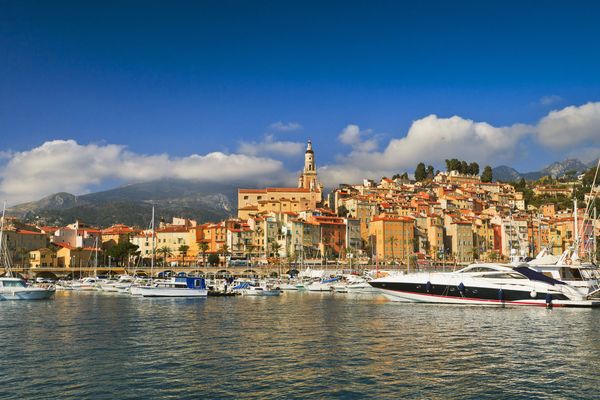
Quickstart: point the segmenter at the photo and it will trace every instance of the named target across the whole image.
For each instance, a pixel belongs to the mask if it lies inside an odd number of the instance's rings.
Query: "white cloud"
[[[244,141],[240,142],[238,149],[240,153],[253,156],[263,155],[267,154],[271,155],[287,157],[295,156],[301,154],[304,150],[305,144],[300,142],[286,141],[279,141],[272,135],[266,135],[263,140],[259,142],[253,141],[248,142]]]
[[[515,154],[520,139],[534,130],[532,126],[520,124],[504,127],[497,127],[484,122],[477,122],[457,116],[443,119],[433,114],[418,120],[414,121],[405,137],[391,140],[383,151],[356,151],[360,130],[354,125],[349,125],[340,136],[340,140],[353,145],[354,151],[348,155],[338,157],[338,163],[325,166],[319,170],[327,184],[335,184],[339,182],[357,182],[366,177],[378,178],[385,175],[389,176],[402,171],[412,172],[418,162],[423,162],[440,165],[448,158],[459,158],[484,163],[509,158]]]
[[[590,102],[580,106],[570,106],[560,110],[552,111],[546,116],[539,121],[537,128],[537,135],[538,139],[542,144],[556,149],[570,147],[585,142],[600,143],[600,102]]]
[[[353,151],[368,152],[376,150],[378,146],[378,141],[376,137],[366,138],[372,135],[372,130],[369,129],[365,130],[360,130],[359,126],[354,124],[349,124],[341,131],[338,137],[341,143],[352,146]]]
[[[544,96],[540,98],[539,103],[544,106],[549,106],[563,101],[562,97],[558,95],[547,95],[549,96]]]
[[[56,140],[47,142],[31,150],[13,153],[0,172],[0,196],[13,204],[20,202],[34,200],[46,195],[62,191],[78,194],[85,193],[91,188],[108,180],[139,181],[167,178],[190,179],[204,181],[247,181],[262,182],[266,180],[278,178],[286,173],[281,162],[273,159],[240,154],[227,154],[219,152],[176,158],[165,154],[155,155],[141,155],[129,151],[123,146],[111,144],[102,145],[94,144],[82,145],[73,140]]]
[[[268,128],[270,131],[281,132],[287,132],[296,131],[302,129],[302,125],[300,123],[296,122],[286,122],[278,121],[269,125]]]

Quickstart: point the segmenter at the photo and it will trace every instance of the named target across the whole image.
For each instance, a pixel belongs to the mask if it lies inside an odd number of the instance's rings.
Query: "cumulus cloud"
[[[376,150],[378,146],[378,142],[376,137],[371,137],[373,132],[369,129],[361,131],[359,126],[354,124],[349,124],[341,131],[338,137],[341,143],[352,146],[353,151],[368,152]]]
[[[290,141],[279,141],[272,135],[266,135],[263,140],[259,142],[253,141],[243,141],[239,143],[238,151],[243,154],[254,156],[263,155],[267,154],[272,155],[288,157],[299,155],[304,151],[305,143]]]
[[[281,162],[273,159],[241,154],[229,154],[214,152],[203,155],[196,154],[181,158],[171,157],[165,154],[153,155],[144,155],[131,152],[126,147],[113,144],[100,145],[96,144],[82,145],[73,140],[53,140],[27,151],[13,153],[0,171],[0,195],[12,204],[33,200],[52,193],[63,191],[79,194],[87,192],[91,188],[108,180],[131,181],[141,181],[165,178],[175,178],[205,181],[251,181],[260,182],[278,177],[285,172]]]
[[[590,102],[580,106],[570,106],[560,110],[552,111],[546,116],[539,121],[537,128],[537,137],[542,144],[556,149],[572,146],[585,142],[600,143],[600,102]]]
[[[268,128],[270,131],[279,132],[289,132],[296,131],[302,129],[302,125],[300,123],[296,122],[288,122],[278,121],[269,125]]]
[[[356,182],[365,177],[379,177],[396,173],[408,169],[412,170],[418,162],[424,161],[428,163],[441,164],[448,158],[461,158],[481,162],[490,162],[513,155],[519,141],[534,130],[532,126],[521,124],[502,127],[496,127],[485,122],[477,122],[457,116],[441,118],[433,114],[413,122],[405,137],[392,139],[383,151],[374,151],[366,150],[360,151],[353,145],[354,151],[348,155],[338,157],[338,163],[324,166],[321,170],[325,182],[335,184],[336,180],[346,182]],[[349,125],[340,136],[341,141],[350,144],[359,143],[360,131],[355,125]]]

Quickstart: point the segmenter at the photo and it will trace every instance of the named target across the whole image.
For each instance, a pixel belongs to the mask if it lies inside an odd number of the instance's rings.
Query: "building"
[[[263,213],[274,212],[274,213],[293,212],[298,212],[313,209],[322,203],[323,195],[323,187],[318,181],[315,157],[311,141],[308,141],[307,148],[305,154],[305,161],[303,171],[298,180],[298,188],[275,188],[253,189],[238,189],[238,218],[245,220]]]
[[[406,263],[414,251],[414,220],[409,217],[390,216],[383,214],[376,217],[371,221],[370,228],[370,234],[377,259],[381,261],[396,261]]]

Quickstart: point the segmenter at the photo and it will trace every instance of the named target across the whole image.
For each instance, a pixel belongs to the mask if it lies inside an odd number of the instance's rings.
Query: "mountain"
[[[560,177],[571,171],[582,173],[588,170],[590,166],[585,164],[577,159],[568,159],[561,162],[555,162],[547,166],[541,170],[523,173],[518,172],[514,168],[504,165],[492,168],[494,180],[499,181],[514,181],[522,179],[529,180],[537,180],[544,176],[550,176],[554,178]]]
[[[492,171],[493,179],[496,181],[516,181],[521,179],[521,174],[513,168],[508,166],[503,165],[493,168]]]
[[[56,193],[37,201],[17,205],[7,210],[9,215],[16,216],[26,221],[35,222],[42,224],[62,225],[70,223],[78,219],[90,224],[103,227],[118,223],[142,227],[148,226],[151,218],[152,203],[155,205],[157,218],[162,218],[168,221],[174,216],[196,219],[200,222],[221,220],[235,214],[235,205],[237,201],[237,184],[210,184],[191,181],[166,179],[162,180],[132,184],[104,191],[78,196],[67,193]]]

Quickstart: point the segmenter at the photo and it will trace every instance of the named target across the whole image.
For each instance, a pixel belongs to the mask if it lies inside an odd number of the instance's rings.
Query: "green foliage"
[[[491,166],[487,165],[489,166],[485,166],[483,172],[481,176],[481,181],[484,182],[488,182],[486,183],[492,182],[493,178],[493,172]]]
[[[433,177],[435,176],[434,167],[432,165],[428,165],[426,169],[427,177],[429,179],[435,178]]]
[[[479,174],[479,164],[475,162],[468,163],[468,162],[463,160],[459,160],[455,158],[445,160],[446,164],[446,168],[448,172],[452,171],[456,171],[462,174],[477,175]]]
[[[417,166],[414,175],[417,182],[423,181],[427,176],[425,165],[422,161]]]
[[[109,247],[106,251],[106,255],[109,256],[116,261],[117,265],[125,263],[129,256],[136,253],[139,247],[129,242],[123,241],[119,243]]]
[[[220,259],[218,255],[214,253],[210,253],[212,254],[209,254],[207,261],[209,265],[214,266],[218,265],[220,261]]]

